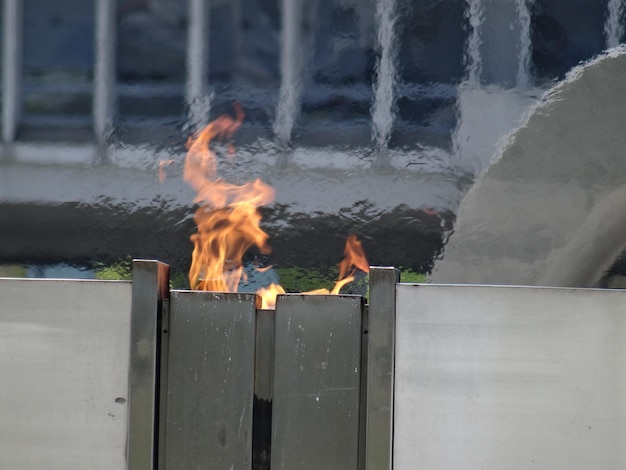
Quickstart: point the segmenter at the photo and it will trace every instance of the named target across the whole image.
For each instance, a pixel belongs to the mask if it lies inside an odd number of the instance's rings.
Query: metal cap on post
[[[158,430],[157,430],[159,363],[160,314],[162,301],[169,298],[169,266],[161,262],[149,260],[133,260],[133,281],[130,344],[129,411],[128,460],[128,468],[135,470],[154,470],[156,461]]]
[[[396,285],[399,281],[399,271],[392,267],[372,267],[370,271],[370,290],[369,313],[367,381],[367,409],[365,463],[365,470],[392,470],[392,461],[394,374],[395,342],[395,309]]]

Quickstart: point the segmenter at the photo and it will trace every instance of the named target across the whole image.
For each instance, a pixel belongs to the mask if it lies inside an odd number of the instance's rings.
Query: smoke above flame
[[[190,237],[193,247],[189,281],[192,289],[209,291],[236,292],[244,272],[243,255],[254,246],[263,254],[271,253],[267,243],[269,236],[260,226],[261,218],[259,208],[272,202],[275,194],[274,189],[259,179],[240,185],[229,183],[217,175],[217,157],[209,145],[215,139],[230,138],[243,122],[244,114],[241,106],[235,105],[235,118],[224,114],[212,122],[201,131],[190,137],[187,143],[188,152],[184,164],[183,178],[198,193],[193,202],[199,205],[193,217],[198,231]],[[304,294],[338,294],[343,286],[353,281],[357,269],[368,273],[369,267],[362,246],[356,236],[352,235],[347,238],[344,260],[339,264],[339,279],[332,290],[321,289]],[[280,285],[272,284],[256,292],[262,298],[262,308],[274,308],[277,295],[286,292]],[[235,148],[229,144],[228,153],[231,158]]]

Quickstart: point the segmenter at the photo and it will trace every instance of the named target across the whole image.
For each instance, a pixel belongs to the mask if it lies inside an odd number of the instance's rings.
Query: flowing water
[[[516,0],[516,8],[520,30],[519,41],[518,65],[516,79],[516,85],[520,88],[527,88],[531,86],[532,82],[532,78],[530,68],[532,50],[531,33],[531,16],[530,11],[532,7],[532,0]]]
[[[468,0],[466,13],[471,30],[467,42],[467,78],[459,88],[457,106],[459,122],[454,134],[454,152],[459,166],[472,173],[479,174],[491,163],[499,141],[518,124],[525,111],[536,102],[541,90],[531,89],[530,60],[530,4],[524,0]]]
[[[606,48],[612,48],[619,45],[624,34],[624,26],[622,21],[623,9],[624,9],[623,0],[609,0],[607,7],[607,16],[604,29],[606,40]]]
[[[274,125],[274,131],[279,140],[283,142],[290,142],[292,131],[300,110],[301,96],[303,84],[303,54],[301,29],[302,15],[302,5],[301,0],[282,0],[282,37],[280,66],[281,80],[278,105]]]
[[[231,113],[234,100],[242,105],[247,117],[232,141],[216,145],[220,177],[238,183],[259,177],[276,188],[276,203],[264,209],[264,221],[273,249],[267,263],[316,267],[336,264],[348,233],[360,235],[372,264],[395,264],[422,271],[430,270],[469,186],[498,159],[508,136],[547,89],[580,63],[617,44],[623,35],[623,2],[613,0],[573,3],[565,0],[314,0],[182,2],[175,0],[117,1],[115,15],[81,0],[35,1],[7,3],[2,30],[5,45],[11,45],[3,65],[4,94],[13,98],[2,105],[4,143],[0,153],[0,263],[89,263],[131,257],[156,257],[182,266],[189,260],[193,193],[180,178],[188,134],[223,112]],[[112,108],[116,114],[103,139],[93,137],[108,125]],[[102,86],[108,73],[116,76],[113,86]],[[98,85],[97,100],[92,93],[94,75]],[[238,151],[230,157],[231,142]],[[19,26],[24,23],[23,45]]]
[[[601,284],[603,276],[625,249],[624,233],[626,229],[626,164],[623,158],[623,150],[626,143],[621,130],[622,102],[619,98],[626,93],[622,72],[626,66],[626,49],[622,46],[578,68],[550,91],[503,144],[497,160],[477,181],[464,199],[459,209],[454,231],[433,275],[433,281],[439,283],[509,284],[572,287],[591,287]]]
[[[395,42],[397,17],[396,8],[396,0],[381,0],[376,3],[377,42],[380,58],[376,70],[375,95],[372,111],[372,122],[373,126],[372,135],[375,145],[379,150],[387,148],[393,127],[394,115],[395,86],[397,78],[396,65],[396,47]]]

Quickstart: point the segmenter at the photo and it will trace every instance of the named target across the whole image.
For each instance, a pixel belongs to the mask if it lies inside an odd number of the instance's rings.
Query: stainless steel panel
[[[355,296],[313,296],[290,295],[279,297],[276,312],[271,465],[271,469],[357,470],[359,447],[359,417],[362,303],[362,298]]]
[[[133,276],[130,355],[131,364],[129,390],[129,423],[128,454],[129,468],[133,470],[153,470],[156,462],[158,434],[157,426],[159,369],[161,306],[162,300],[169,296],[169,267],[165,264],[156,261],[144,260],[134,260],[133,265]]]
[[[414,285],[397,286],[397,300],[394,469],[528,469],[565,470],[626,468],[626,390],[624,381],[626,366],[626,292],[613,291],[531,288]]]
[[[251,294],[230,294],[190,291],[173,291],[170,306],[166,431],[165,468],[175,470],[194,469],[251,469],[252,412],[254,389],[255,334],[255,296]]]
[[[126,282],[101,281],[31,280],[13,280],[1,279],[0,284],[0,424],[0,468],[26,470],[82,470],[86,469],[121,470],[126,468],[127,406],[131,301],[131,284]]]
[[[370,273],[370,297],[368,329],[367,402],[367,414],[365,456],[365,469],[370,470],[390,470],[392,466],[393,409],[395,314],[396,303],[395,298],[395,290],[396,284],[399,280],[399,270],[389,267],[372,267]]]

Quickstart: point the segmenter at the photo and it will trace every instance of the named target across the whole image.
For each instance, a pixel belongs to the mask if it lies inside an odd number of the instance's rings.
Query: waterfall
[[[188,108],[188,126],[190,130],[194,131],[208,123],[210,100],[207,83],[208,69],[208,38],[209,12],[208,5],[202,0],[189,0],[189,23],[187,53],[187,69],[186,100]]]
[[[624,6],[623,4],[623,0],[609,0],[607,7],[607,18],[604,26],[604,30],[606,41],[606,47],[610,48],[618,46],[621,42],[621,39],[624,33],[624,27],[621,21]]]
[[[295,122],[300,111],[300,103],[302,90],[303,70],[303,64],[301,38],[302,8],[301,0],[282,0],[282,33],[281,56],[281,82],[274,131],[281,142],[289,142]]]
[[[521,88],[528,88],[531,84],[530,64],[532,43],[531,42],[531,29],[530,31],[531,21],[530,8],[532,5],[532,0],[516,0],[516,6],[519,24],[520,24],[519,55],[518,67],[516,81],[517,86]]]
[[[468,8],[466,14],[468,18],[471,30],[468,39],[466,56],[467,64],[467,74],[469,83],[475,85],[479,85],[482,71],[481,51],[480,26],[482,22],[483,10],[482,0],[468,0]]]
[[[531,86],[530,66],[531,48],[530,29],[531,25],[530,8],[533,0],[468,0],[466,14],[471,28],[467,42],[466,60],[467,64],[467,81],[476,86],[484,83],[489,85],[494,84],[507,87],[517,86],[524,88]]]
[[[531,0],[467,0],[466,14],[471,29],[467,40],[466,59],[467,80],[459,86],[457,103],[458,123],[453,135],[453,146],[456,159],[460,168],[474,174],[482,172],[495,158],[500,140],[519,124],[521,116],[536,100],[530,69],[531,56],[530,17]]]
[[[373,124],[372,139],[380,151],[387,147],[391,134],[394,116],[394,89],[397,71],[395,65],[396,51],[395,31],[396,21],[395,0],[378,0],[376,9],[377,33],[377,43],[380,55],[380,59],[377,68],[377,73],[374,92],[375,96],[372,108],[372,118]]]

